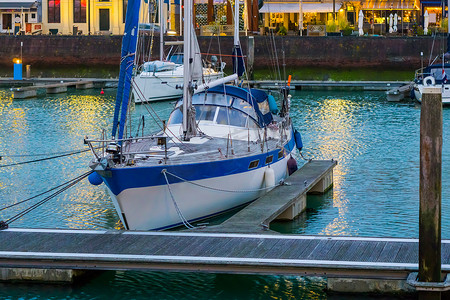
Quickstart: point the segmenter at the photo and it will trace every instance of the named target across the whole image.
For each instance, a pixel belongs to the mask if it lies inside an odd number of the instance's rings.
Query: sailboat
[[[126,21],[126,32],[123,39],[121,71],[112,131],[112,139],[85,139],[95,157],[89,164],[93,171],[88,180],[94,184],[105,183],[124,228],[131,230],[161,230],[184,225],[189,228],[193,228],[192,222],[210,217],[249,203],[281,183],[289,175],[288,160],[293,160],[291,153],[300,146],[289,115],[290,98],[288,84],[280,90],[281,105],[278,113],[274,98],[261,90],[225,84],[238,79],[237,73],[206,84],[199,83],[193,78],[201,72],[200,52],[192,24],[192,7],[188,0],[185,4],[184,53],[184,70],[183,97],[176,103],[167,123],[158,123],[162,130],[150,135],[128,137],[124,136],[129,101],[128,97],[131,80],[130,66],[133,62],[136,40],[135,30],[138,20],[134,14],[138,10],[139,0],[129,0]],[[242,55],[235,55],[236,62],[243,62]],[[237,41],[234,52],[240,54],[240,46]],[[236,72],[243,68],[235,65]]]
[[[175,53],[164,58],[164,45],[179,45],[179,42],[165,42],[164,39],[165,24],[162,15],[162,5],[163,1],[158,1],[159,3],[160,43],[160,56],[159,60],[147,61],[137,68],[137,71],[132,80],[132,88],[133,98],[135,103],[143,103],[155,101],[168,100],[178,98],[182,96],[183,92],[180,87],[183,85],[184,67],[183,62],[183,53]],[[223,77],[223,72],[224,64],[212,67],[210,66],[204,66],[201,73],[194,79],[205,83]]]

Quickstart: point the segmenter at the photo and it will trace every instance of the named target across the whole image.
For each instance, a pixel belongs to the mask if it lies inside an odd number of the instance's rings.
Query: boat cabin
[[[193,96],[192,101],[196,111],[196,120],[210,122],[216,124],[248,128],[263,128],[272,122],[273,118],[269,108],[268,95],[261,91],[251,89],[249,90],[238,87],[225,85],[221,85],[210,89],[206,92],[198,93]],[[182,124],[182,100],[180,99],[177,104],[169,119],[168,125]]]

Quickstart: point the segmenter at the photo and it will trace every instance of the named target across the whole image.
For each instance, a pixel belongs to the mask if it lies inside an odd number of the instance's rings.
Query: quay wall
[[[441,44],[446,44],[446,39],[429,37],[359,37],[355,36],[323,37],[275,36],[275,48],[271,43],[272,38],[268,36],[254,36],[254,68],[269,68],[273,66],[273,52],[277,53],[280,66],[284,55],[286,65],[290,67],[328,67],[332,68],[349,67],[373,67],[415,69],[420,67],[420,52],[424,52],[424,60],[427,65],[430,52],[434,48],[432,56],[436,56],[441,49]],[[41,36],[0,36],[0,68],[10,67],[14,58],[21,55],[21,42],[23,42],[22,52],[23,64],[41,67],[64,66],[119,66],[122,36]],[[220,37],[219,43],[217,37],[198,37],[202,53],[222,54],[231,54],[233,43],[233,37]],[[153,56],[158,57],[159,47],[159,38],[155,36]],[[248,37],[241,37],[243,53],[247,54]],[[231,66],[231,57],[225,57],[224,61]]]

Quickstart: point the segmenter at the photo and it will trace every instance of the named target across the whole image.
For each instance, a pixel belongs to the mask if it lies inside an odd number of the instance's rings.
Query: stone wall
[[[273,66],[273,53],[277,53],[281,66],[284,52],[285,62],[289,67],[330,67],[334,68],[345,67],[372,67],[414,69],[420,67],[420,51],[424,52],[424,59],[427,64],[432,46],[434,50],[433,57],[441,50],[441,44],[446,44],[446,39],[440,37],[436,38],[433,46],[433,37],[358,37],[354,36],[338,37],[317,37],[279,36],[275,37],[275,48],[271,42],[272,38],[268,36],[255,36],[255,68],[267,68]],[[121,44],[122,36],[0,36],[0,67],[11,67],[13,58],[21,56],[20,42],[23,42],[23,64],[48,67],[57,66],[118,66],[120,60]],[[233,42],[233,37],[220,37],[220,51],[217,37],[198,37],[202,52],[216,54],[231,54]],[[241,37],[243,52],[247,54],[247,37]],[[159,38],[154,39],[155,47],[154,55],[158,58]],[[231,57],[224,57],[225,62],[230,65]]]

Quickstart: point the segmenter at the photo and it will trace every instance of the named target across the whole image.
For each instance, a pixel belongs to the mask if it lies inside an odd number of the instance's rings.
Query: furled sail
[[[118,140],[123,138],[123,134],[130,95],[130,88],[137,42],[140,4],[140,0],[129,0],[127,7],[125,27],[124,35],[122,41],[121,60],[119,78],[113,124],[112,133],[112,137],[115,138],[117,133],[117,129],[119,128]],[[119,114],[120,116],[120,122],[119,119]]]
[[[194,28],[195,27],[191,26],[191,46],[190,44],[191,49],[190,53],[191,53],[193,60],[193,65],[191,70],[192,74],[192,79],[194,80],[201,81],[203,73],[201,54],[197,38],[195,32]]]

